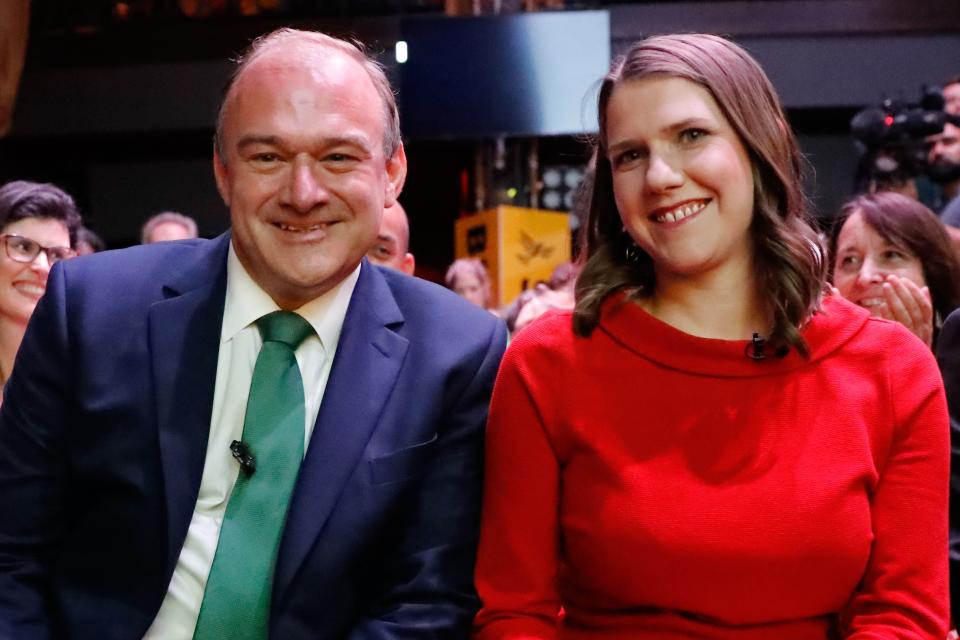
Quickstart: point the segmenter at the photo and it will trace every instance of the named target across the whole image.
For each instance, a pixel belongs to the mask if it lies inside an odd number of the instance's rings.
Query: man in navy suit
[[[506,342],[502,322],[435,285],[370,265],[363,257],[376,238],[381,212],[396,200],[407,170],[393,95],[382,70],[351,44],[316,33],[282,30],[255,42],[231,81],[218,120],[213,166],[218,188],[231,212],[232,231],[216,239],[159,243],[57,264],[25,337],[0,412],[0,638],[190,639],[194,635],[227,504],[241,468],[229,445],[242,437],[245,407],[260,346],[257,319],[279,309],[297,312],[313,329],[294,353],[303,381],[306,447],[286,514],[272,575],[268,632],[271,639],[465,638],[476,606],[472,575],[479,516],[482,435],[492,383]],[[239,624],[224,638],[250,635]]]

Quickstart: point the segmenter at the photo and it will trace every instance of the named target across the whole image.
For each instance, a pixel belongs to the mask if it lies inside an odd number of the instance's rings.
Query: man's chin
[[[948,184],[960,180],[960,163],[956,164],[952,163],[938,163],[927,166],[926,175],[934,182],[941,185]]]

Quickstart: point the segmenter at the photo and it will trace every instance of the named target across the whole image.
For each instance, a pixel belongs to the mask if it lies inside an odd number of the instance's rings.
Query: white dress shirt
[[[260,317],[279,309],[271,297],[255,283],[238,259],[231,242],[228,253],[226,294],[209,437],[199,493],[187,535],[165,597],[157,616],[145,636],[145,640],[190,640],[194,633],[208,576],[211,569],[227,504],[240,469],[229,448],[231,441],[241,439],[248,395],[255,363],[262,341],[255,323]],[[315,332],[304,340],[295,353],[304,384],[305,400],[304,451],[310,439],[330,372],[348,305],[360,273],[360,265],[347,278],[320,297],[295,310],[310,323]]]

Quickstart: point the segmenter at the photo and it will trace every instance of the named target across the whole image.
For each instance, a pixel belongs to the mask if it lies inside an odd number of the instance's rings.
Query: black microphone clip
[[[763,360],[767,357],[764,350],[765,344],[765,339],[760,336],[759,333],[754,332],[752,338],[751,342],[746,345],[745,350],[745,354],[751,359],[757,361]]]
[[[234,458],[236,459],[246,477],[251,477],[256,470],[256,460],[248,444],[242,441],[234,440],[230,445],[230,449]]]

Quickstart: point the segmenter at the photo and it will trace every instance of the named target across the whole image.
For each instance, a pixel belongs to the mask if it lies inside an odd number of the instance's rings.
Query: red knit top
[[[744,356],[748,342],[695,338],[657,320],[635,304],[609,299],[598,327],[588,339],[573,336],[570,312],[550,315],[524,330],[511,344],[497,379],[489,420],[484,511],[476,579],[483,606],[476,620],[476,638],[813,640],[827,638],[945,638],[948,618],[947,572],[948,418],[939,372],[930,350],[899,324],[869,317],[862,309],[831,296],[802,332],[812,353],[755,361]]]

